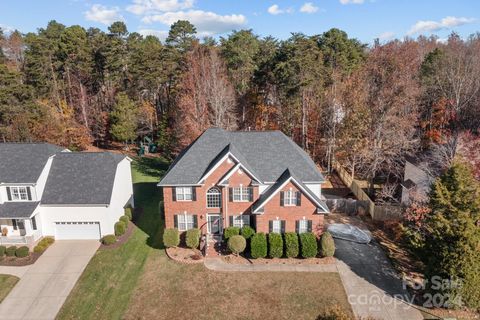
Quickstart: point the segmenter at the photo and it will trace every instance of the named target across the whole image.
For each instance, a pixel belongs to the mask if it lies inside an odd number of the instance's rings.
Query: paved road
[[[337,267],[351,305],[356,316],[361,317],[365,317],[369,316],[376,319],[395,320],[402,320],[406,319],[410,320],[423,319],[421,313],[416,309],[411,307],[400,299],[395,299],[395,297],[401,297],[408,300],[410,297],[407,291],[402,287],[402,281],[393,268],[387,257],[379,245],[373,242],[367,245],[363,244],[359,244],[343,240],[335,239],[336,248]]]
[[[0,305],[0,319],[54,319],[79,277],[99,246],[99,241],[81,240],[83,241],[57,241],[32,265],[25,271],[20,280],[5,299]]]

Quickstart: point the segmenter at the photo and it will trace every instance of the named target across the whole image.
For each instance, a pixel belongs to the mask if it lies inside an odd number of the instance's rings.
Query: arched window
[[[219,189],[215,187],[211,187],[207,192],[207,208],[220,208],[221,206],[221,193]]]

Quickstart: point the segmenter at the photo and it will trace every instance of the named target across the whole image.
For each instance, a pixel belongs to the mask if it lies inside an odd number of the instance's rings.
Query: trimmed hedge
[[[266,235],[263,233],[256,233],[256,234],[252,236],[250,245],[251,249],[251,254],[252,258],[265,258],[267,255],[267,242]]]
[[[124,215],[128,217],[130,221],[131,219],[132,221],[133,214],[132,212],[132,208],[130,207],[128,207],[124,209]]]
[[[302,233],[299,235],[301,248],[301,254],[303,258],[311,258],[316,257],[316,256],[318,252],[317,240],[315,236],[312,232],[305,232],[307,233]]]
[[[6,247],[4,246],[0,246],[0,257],[3,257],[4,256],[6,251]]]
[[[34,247],[33,252],[37,253],[41,253],[45,251],[47,247],[43,245],[38,244]]]
[[[127,227],[130,220],[130,218],[126,215],[124,215],[120,217],[119,220],[120,221],[124,222]]]
[[[119,221],[115,223],[114,228],[115,234],[116,236],[120,236],[124,234],[126,230],[126,225],[123,221]]]
[[[285,254],[287,258],[294,258],[298,256],[299,254],[299,248],[298,237],[297,233],[293,232],[288,232],[284,234],[285,238]]]
[[[247,240],[251,238],[255,233],[255,230],[251,227],[247,225],[246,225],[241,228],[241,235]]]
[[[176,247],[179,245],[180,241],[180,237],[178,229],[174,228],[169,228],[164,230],[163,239],[164,246],[168,248],[172,247]]]
[[[15,246],[11,246],[7,248],[6,251],[6,256],[7,256],[11,257],[15,255],[16,249],[16,247]]]
[[[281,258],[283,255],[283,239],[281,234],[277,233],[269,233],[268,236],[268,240],[269,252],[268,254],[270,258]]]
[[[23,258],[23,257],[27,257],[29,253],[29,248],[27,246],[24,246],[17,248],[15,252],[16,257]]]
[[[198,228],[194,228],[186,231],[186,243],[187,247],[194,249],[198,248],[200,241],[201,232],[200,231]]]
[[[55,242],[54,238],[50,237],[44,237],[46,238],[42,238],[35,247],[34,246],[33,252],[37,253],[41,253],[45,251],[49,246]]]
[[[245,252],[244,251],[246,247],[246,240],[243,236],[239,235],[234,235],[228,239],[228,247],[231,252],[237,255],[243,252]]]
[[[235,235],[239,235],[240,233],[240,228],[238,227],[234,227],[233,226],[225,228],[224,233],[224,238],[227,240],[231,237]]]
[[[102,244],[107,245],[107,246],[110,245],[114,244],[116,242],[116,238],[115,235],[111,234],[107,235],[105,235],[101,240]]]
[[[334,240],[331,234],[327,231],[322,234],[320,242],[320,251],[322,256],[325,257],[330,257],[334,256],[335,250],[335,245]]]

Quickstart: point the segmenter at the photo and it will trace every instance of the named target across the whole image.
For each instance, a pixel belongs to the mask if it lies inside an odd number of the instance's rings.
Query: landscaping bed
[[[117,248],[121,246],[126,242],[127,242],[130,237],[133,233],[136,227],[132,222],[128,222],[127,228],[124,234],[120,236],[116,237],[116,242],[112,244],[107,244],[109,245],[102,243],[99,248],[99,249],[103,250],[107,250]]]
[[[45,237],[40,240],[34,248],[33,253],[28,246],[11,246],[7,247],[3,246],[0,246],[0,266],[24,266],[33,264],[54,241],[53,237]]]
[[[26,257],[21,258],[13,256],[11,257],[4,256],[4,257],[0,259],[0,266],[24,266],[33,264],[42,254],[43,253],[38,253],[32,252]]]
[[[222,256],[222,260],[228,263],[233,264],[240,264],[247,265],[251,264],[264,265],[268,264],[272,265],[276,264],[283,265],[317,265],[334,264],[336,259],[332,257],[314,258],[309,258],[305,259],[299,258],[264,258],[252,259],[242,256],[230,255]]]
[[[200,250],[196,249],[178,247],[175,247],[171,248],[167,248],[166,251],[167,256],[171,259],[178,262],[188,264],[203,263],[203,256]]]

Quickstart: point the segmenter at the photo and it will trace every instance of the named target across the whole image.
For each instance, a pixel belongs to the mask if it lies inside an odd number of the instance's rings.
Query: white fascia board
[[[240,163],[242,162],[238,162],[222,179],[221,182],[230,178],[237,170],[241,168],[244,171],[253,179],[259,182],[260,184],[260,180],[252,174],[249,170],[245,168],[245,166]],[[221,184],[224,185],[226,184]]]
[[[195,187],[200,186],[204,186],[204,184],[161,184],[160,182],[156,184],[158,185],[156,186],[161,187],[186,187],[190,186]]]
[[[237,159],[229,152],[224,156],[206,173],[201,177],[197,183],[198,184],[202,184],[200,183],[204,180],[218,168],[230,155],[236,162],[237,163],[239,163],[238,159]]]

